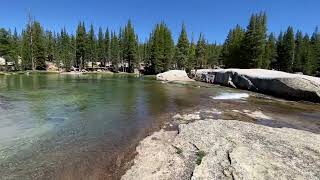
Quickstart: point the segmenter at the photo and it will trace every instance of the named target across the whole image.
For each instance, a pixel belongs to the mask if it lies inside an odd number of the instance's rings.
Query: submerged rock
[[[211,179],[319,179],[320,175],[320,135],[304,131],[285,128],[273,128],[246,122],[218,120],[209,120],[205,121],[198,121],[188,124],[183,124],[179,126],[179,132],[169,131],[161,131],[156,133],[142,141],[137,149],[138,154],[131,169],[126,172],[122,179],[138,180],[143,179]]]
[[[190,79],[185,71],[181,70],[170,70],[172,71],[168,71],[157,75],[157,80],[166,81],[195,81],[191,79]]]
[[[302,100],[314,102],[320,102],[320,78],[297,74],[293,74],[277,71],[272,70],[256,69],[225,69],[209,70],[199,70],[193,73],[196,80],[227,86],[235,88],[243,89],[267,94],[273,95],[278,97],[293,100]]]

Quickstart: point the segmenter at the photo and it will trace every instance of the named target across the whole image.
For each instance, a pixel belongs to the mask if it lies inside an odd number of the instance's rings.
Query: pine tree
[[[47,61],[52,62],[54,61],[54,42],[55,44],[54,40],[53,35],[51,31],[47,31],[49,32],[46,32],[46,53]]]
[[[115,32],[114,32],[112,33],[111,34],[110,52],[110,59],[112,63],[113,69],[116,72],[118,72],[118,67],[119,69],[118,65],[120,60],[120,54],[119,47],[120,43],[118,38]]]
[[[73,50],[70,37],[66,31],[66,29],[62,29],[60,37],[61,37],[61,44],[60,55],[63,67],[66,71],[70,71],[71,67],[73,63]]]
[[[121,36],[122,42],[122,48],[123,58],[128,64],[128,72],[132,73],[133,72],[135,67],[138,67],[138,40],[133,27],[130,20],[129,20]]]
[[[179,69],[185,69],[187,64],[189,53],[189,48],[190,46],[187,34],[185,25],[183,23],[182,28],[178,41],[176,48],[177,46],[175,53],[175,58],[178,70]]]
[[[317,27],[311,38],[311,47],[313,52],[312,55],[312,61],[313,71],[318,71],[318,75],[320,71],[320,32],[318,31],[318,27]]]
[[[199,39],[196,46],[196,67],[201,69],[206,67],[205,66],[207,65],[206,52],[206,42],[203,35],[202,36],[202,32],[199,37]]]
[[[279,67],[281,71],[292,72],[292,67],[294,60],[295,47],[294,32],[292,27],[288,27],[287,31],[284,33],[283,38],[281,45],[282,46],[281,49],[282,52],[279,53],[278,56]]]
[[[295,55],[292,70],[295,72],[302,72],[303,68],[302,62],[302,58],[304,49],[305,42],[304,44],[304,39],[303,35],[301,31],[297,31],[295,39]]]
[[[193,37],[190,44],[190,46],[188,54],[188,58],[186,71],[187,71],[189,74],[191,70],[196,68],[197,63],[196,58],[196,46],[194,42]]]
[[[215,68],[215,66],[217,66],[221,64],[221,58],[222,46],[219,45],[215,43],[214,44],[210,44],[206,43],[208,44],[206,50],[207,48],[207,53],[208,63],[207,63],[209,68]]]
[[[14,66],[15,70],[20,70],[19,62],[20,46],[20,40],[16,29],[15,28],[14,33],[11,37],[11,41],[10,43],[11,45],[10,50],[11,48],[10,55],[12,58],[13,63],[14,61]]]
[[[84,65],[86,57],[86,31],[85,26],[83,22],[80,22],[77,29],[76,36],[76,64],[75,62],[76,67],[80,68],[80,71],[84,66]]]
[[[171,31],[168,28],[164,23],[160,23],[162,24],[157,24],[151,35],[150,40],[150,60],[147,68],[149,72],[150,73],[154,74],[163,72],[169,70],[172,66],[172,61],[174,50],[174,43],[171,35]]]
[[[98,37],[97,50],[97,56],[99,63],[100,61],[100,66],[103,66],[104,68],[105,64],[105,44],[104,37],[101,26],[99,29]]]
[[[301,61],[303,65],[303,66],[302,70],[304,74],[311,75],[314,71],[314,64],[312,44],[311,44],[309,36],[306,34],[303,38],[302,44],[301,47]]]
[[[46,68],[46,66],[45,59],[46,61],[45,52],[44,35],[43,30],[39,22],[35,21],[33,24],[32,31],[33,40],[32,49],[32,53],[34,60],[35,66],[37,70],[45,70]]]
[[[21,65],[23,70],[28,70],[32,69],[32,59],[30,41],[30,26],[27,26],[26,30],[22,32],[21,55],[22,61]]]
[[[264,60],[262,64],[262,68],[267,69],[271,68],[273,63],[274,65],[276,62],[277,53],[276,44],[276,39],[273,33],[271,33],[268,38],[265,48]]]
[[[109,29],[107,29],[105,33],[105,37],[104,39],[105,47],[104,45],[105,49],[104,51],[105,55],[104,66],[106,66],[106,62],[110,62],[110,36]]]
[[[91,62],[91,66],[93,69],[94,64],[96,63],[97,57],[97,45],[96,41],[97,41],[95,36],[94,29],[93,25],[91,23],[90,29],[88,33],[87,41],[86,45],[87,59],[87,60]]]
[[[249,24],[242,43],[241,49],[242,53],[241,60],[245,68],[259,68],[262,66],[264,59],[263,59],[265,51],[266,39],[266,34],[267,30],[266,25],[266,15],[265,13],[262,13],[258,14],[254,14],[251,16]]]
[[[10,41],[10,33],[6,30],[3,28],[1,28],[0,31],[0,57],[4,57],[5,61],[6,71],[8,70],[7,66],[7,62],[9,58],[10,54],[10,50],[11,46]]]
[[[224,65],[228,68],[233,68],[237,67],[240,68],[244,65],[243,64],[240,60],[241,52],[241,44],[243,40],[245,33],[244,29],[237,25],[234,29],[230,30],[226,40],[223,46],[222,53],[222,59],[223,57]]]

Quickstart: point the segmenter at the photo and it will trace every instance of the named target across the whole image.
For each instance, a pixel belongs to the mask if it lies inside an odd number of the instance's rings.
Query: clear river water
[[[320,129],[320,105],[311,103],[286,101],[254,93],[198,83],[186,84],[175,84],[158,82],[149,78],[139,78],[128,75],[108,75],[98,74],[76,75],[40,74],[32,75],[18,75],[0,76],[0,179],[9,180],[22,179],[26,180],[49,179],[118,179],[130,163],[135,154],[135,148],[141,139],[154,131],[158,130],[165,124],[169,124],[174,114],[207,109],[213,109],[221,113],[216,113],[216,118],[231,119],[253,119],[243,114],[250,112],[258,112],[264,115],[255,118],[253,122],[269,126],[294,128],[319,133]]]

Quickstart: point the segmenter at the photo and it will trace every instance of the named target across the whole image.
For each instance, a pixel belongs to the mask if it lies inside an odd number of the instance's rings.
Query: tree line
[[[221,54],[225,67],[230,68],[253,68],[274,69],[289,72],[301,72],[310,75],[314,75],[320,71],[320,33],[317,27],[311,37],[308,34],[304,34],[300,31],[294,31],[293,27],[289,26],[285,32],[280,32],[278,37],[276,38],[274,33],[268,34],[267,27],[267,17],[265,13],[262,12],[257,14],[253,14],[246,29],[244,29],[238,25],[234,28],[230,30],[223,46]]]
[[[0,30],[0,56],[5,57],[6,61],[14,62],[15,70],[45,70],[47,62],[55,63],[59,68],[69,71],[74,67],[80,70],[95,66],[108,67],[115,72],[122,71],[130,72],[143,67],[145,74],[157,74],[172,69],[182,69],[188,71],[195,69],[223,67],[228,68],[255,68],[274,69],[289,72],[302,72],[306,74],[313,75],[320,71],[320,34],[317,28],[311,36],[300,31],[295,31],[289,26],[285,32],[280,32],[276,39],[275,33],[268,33],[266,12],[251,15],[248,26],[244,29],[239,24],[230,30],[226,39],[222,45],[208,42],[202,33],[195,41],[193,36],[190,41],[185,25],[182,25],[180,34],[176,43],[174,42],[171,31],[165,23],[156,24],[148,39],[144,42],[140,42],[131,21],[117,31],[99,29],[96,34],[93,24],[88,29],[83,21],[79,23],[75,33],[69,34],[64,27],[60,32],[55,32],[44,29],[39,22],[30,19],[25,28],[20,33],[2,28]]]

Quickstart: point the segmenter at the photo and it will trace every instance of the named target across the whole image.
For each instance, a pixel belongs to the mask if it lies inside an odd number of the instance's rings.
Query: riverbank
[[[223,120],[211,118],[201,118],[199,111],[192,114],[178,115],[172,117],[180,122],[177,130],[169,131],[161,130],[144,139],[136,149],[138,154],[134,160],[134,164],[126,173],[122,178],[124,180],[128,179],[132,180],[137,179],[209,179],[266,179],[270,178],[275,179],[318,179],[320,172],[320,135],[315,133],[287,128],[279,128],[269,127],[248,122],[229,120]],[[268,118],[262,113],[250,113],[252,118]],[[221,112],[214,110],[205,112],[213,115]]]
[[[225,92],[217,96],[212,96],[197,107],[192,108],[185,112],[174,115],[171,121],[160,130],[142,140],[136,149],[137,155],[133,161],[133,166],[122,176],[122,180],[149,179],[263,179],[298,179],[319,179],[320,171],[320,124],[316,119],[312,120],[303,115],[319,116],[319,108],[318,104],[282,100],[258,94],[239,90],[229,91],[225,88]]]

